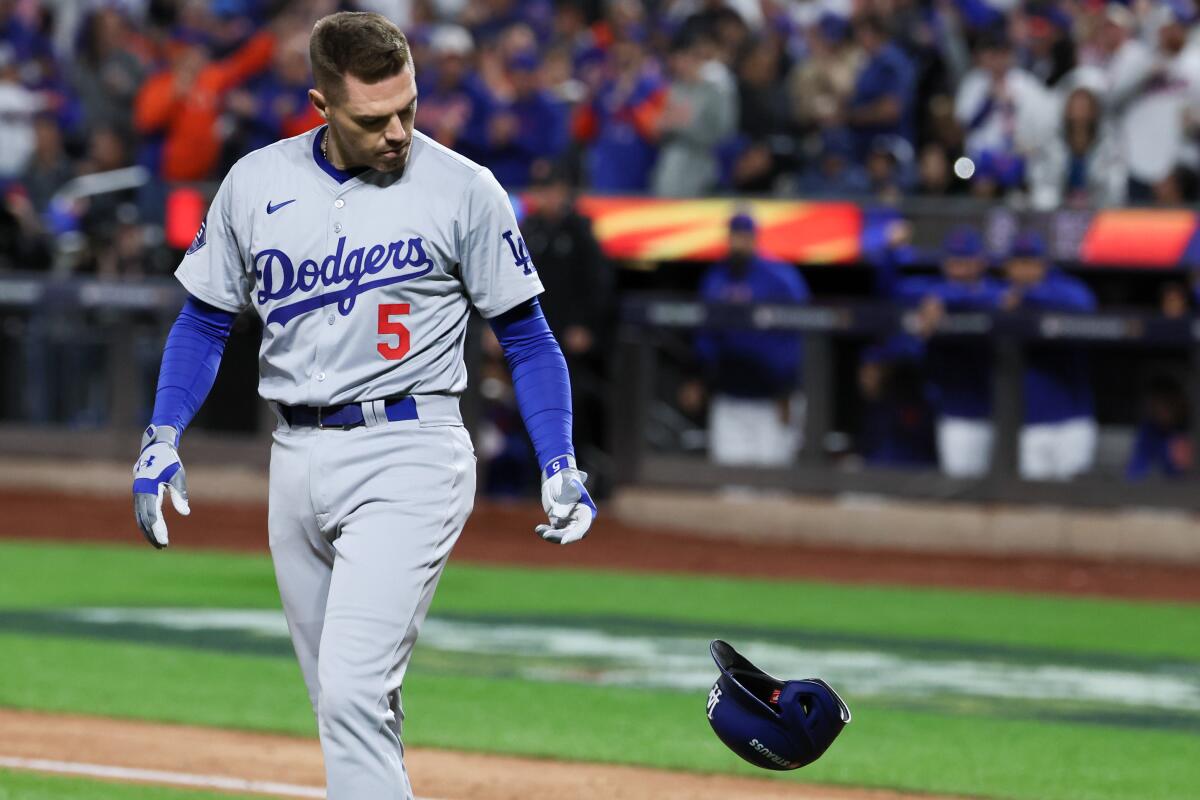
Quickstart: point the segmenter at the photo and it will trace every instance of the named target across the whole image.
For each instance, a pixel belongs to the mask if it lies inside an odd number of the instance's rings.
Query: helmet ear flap
[[[809,750],[806,763],[817,760],[825,752],[851,719],[850,710],[828,683],[820,679],[788,681],[780,700],[781,712],[793,736],[805,742]]]

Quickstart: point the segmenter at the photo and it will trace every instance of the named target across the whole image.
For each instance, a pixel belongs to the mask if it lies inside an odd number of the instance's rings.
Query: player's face
[[[344,167],[366,166],[381,172],[391,172],[403,169],[409,157],[417,105],[417,89],[412,68],[406,68],[398,74],[374,83],[366,83],[350,75],[344,76],[344,90],[341,97],[329,100],[314,90],[313,104],[325,112],[337,150]]]
[[[1042,259],[1036,258],[1023,257],[1009,259],[1007,266],[1007,274],[1012,283],[1019,286],[1034,286],[1040,283],[1046,276],[1046,264]]]
[[[969,283],[978,280],[983,274],[985,265],[982,259],[967,257],[953,257],[946,259],[943,263],[943,271],[946,277],[952,281]]]
[[[755,233],[747,231],[732,231],[729,236],[729,256],[732,261],[748,261],[755,255],[757,242]]]

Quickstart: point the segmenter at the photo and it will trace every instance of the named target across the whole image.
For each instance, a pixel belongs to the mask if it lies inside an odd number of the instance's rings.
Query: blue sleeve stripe
[[[152,421],[153,425],[169,425],[182,432],[194,417],[213,385],[224,349],[237,314],[214,307],[189,295],[169,334],[163,354]]]
[[[574,456],[572,441],[572,409],[570,380],[565,359],[546,321],[538,300],[534,298],[491,320],[490,324],[503,350],[511,370],[517,403],[540,465],[545,465],[562,456]]]

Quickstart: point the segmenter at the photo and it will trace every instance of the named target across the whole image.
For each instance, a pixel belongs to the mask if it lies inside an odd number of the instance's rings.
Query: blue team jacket
[[[970,419],[986,419],[991,415],[992,394],[993,351],[991,343],[981,339],[956,339],[934,338],[925,348],[924,366],[929,386],[930,399],[939,415]],[[939,278],[917,277],[902,280],[897,284],[895,294],[902,303],[915,305],[931,295],[939,298],[948,312],[963,312],[998,309],[1004,293],[1004,284],[988,277],[970,284]]]
[[[1087,350],[1081,347],[1054,343],[1032,345],[1026,352],[1026,371],[1024,379],[1025,424],[1047,424],[1094,415],[1094,400],[1091,386]],[[1096,299],[1082,281],[1053,269],[1039,285],[1026,290],[1020,307],[1027,310],[1089,312],[1096,310]]]
[[[710,388],[723,394],[741,397],[774,397],[791,392],[799,385],[802,353],[802,337],[794,333],[730,330],[702,330],[696,335],[695,345],[698,357],[709,378]],[[798,269],[791,265],[756,256],[739,276],[729,264],[714,265],[704,276],[700,290],[701,299],[708,303],[807,303],[810,298],[809,289]]]
[[[1126,477],[1130,480],[1141,480],[1157,473],[1169,479],[1185,475],[1190,465],[1178,462],[1172,447],[1180,440],[1187,441],[1188,431],[1183,427],[1176,429],[1165,429],[1147,420],[1140,425],[1126,470]]]

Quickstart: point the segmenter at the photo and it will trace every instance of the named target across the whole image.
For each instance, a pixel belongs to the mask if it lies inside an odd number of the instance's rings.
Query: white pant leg
[[[937,424],[937,443],[940,466],[943,473],[950,477],[969,478],[984,476],[990,467],[994,438],[993,426],[990,421],[955,417],[940,417]]]
[[[1068,480],[1090,471],[1094,464],[1098,440],[1098,426],[1093,418],[1077,418],[1060,424],[1058,434],[1058,477],[1063,480]]]
[[[1090,418],[1078,418],[1056,423],[1029,425],[1022,428],[1020,436],[1020,477],[1030,480],[1068,480],[1089,470],[1094,462],[1098,431],[1095,421]]]
[[[367,428],[284,434],[310,437],[306,470],[284,469],[279,478],[298,477],[293,503],[315,515],[322,540],[331,543],[332,559],[315,666],[302,657],[307,682],[312,683],[315,671],[317,711],[329,800],[411,800],[413,794],[402,762],[400,689],[412,650],[446,560],[474,503],[475,463],[469,439],[461,425],[423,426],[414,421]],[[276,564],[281,586],[297,587],[291,558]],[[287,591],[294,611],[296,591]],[[283,542],[272,543],[278,553]],[[286,495],[282,488],[272,499]],[[305,636],[305,652],[312,646]]]
[[[1056,424],[1036,424],[1022,426],[1019,436],[1019,473],[1022,478],[1028,480],[1053,480],[1057,470],[1057,459],[1054,450],[1055,440],[1054,431]]]
[[[334,561],[334,547],[321,535],[309,494],[310,457],[317,438],[315,429],[284,430],[276,430],[271,453],[268,526],[270,550],[284,612],[295,651],[315,714],[319,700],[317,666],[319,645],[323,629],[326,603]]]
[[[711,398],[709,413],[709,446],[711,459],[717,464],[748,466],[786,466],[793,463],[800,440],[796,420],[797,402],[789,401],[788,420],[783,419],[780,401],[776,399],[738,398],[724,395],[716,395]]]

